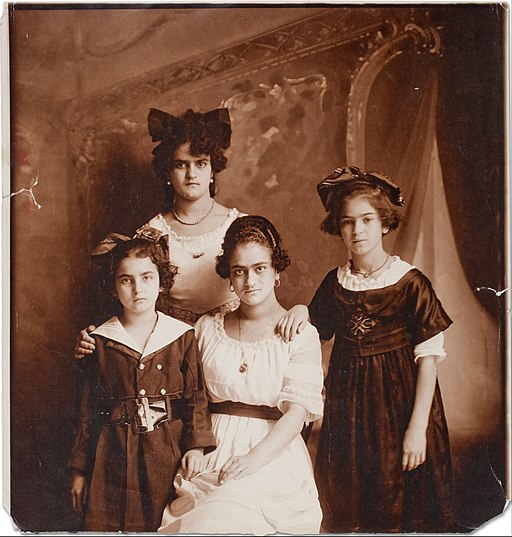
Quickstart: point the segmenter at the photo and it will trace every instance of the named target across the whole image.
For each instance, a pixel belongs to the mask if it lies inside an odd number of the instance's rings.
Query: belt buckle
[[[132,431],[136,434],[140,434],[148,432],[154,430],[153,420],[151,418],[148,397],[137,397],[135,400],[135,410],[133,418],[131,421]]]
[[[149,401],[147,397],[137,397],[135,400],[135,410],[133,418],[131,421],[132,431],[136,434],[141,434],[153,431],[157,427],[163,422],[168,420],[168,413],[165,400]]]

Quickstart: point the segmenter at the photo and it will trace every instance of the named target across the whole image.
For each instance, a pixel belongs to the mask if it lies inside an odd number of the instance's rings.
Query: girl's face
[[[155,304],[159,293],[161,289],[158,268],[149,257],[141,257],[130,256],[121,260],[116,271],[115,284],[117,295],[125,311],[134,314],[141,314],[151,310],[155,311]]]
[[[340,218],[340,224],[341,236],[344,243],[353,255],[358,256],[374,253],[379,253],[383,250],[382,243],[382,235],[390,229],[383,227],[379,213],[363,195],[346,200]]]
[[[235,248],[230,258],[230,278],[235,292],[242,302],[248,305],[258,305],[263,303],[268,299],[274,297],[275,281],[277,273],[272,264],[271,253],[270,249],[256,242],[241,243]]]
[[[202,198],[209,195],[209,188],[210,182],[213,176],[210,156],[205,154],[204,155],[194,156],[189,153],[190,144],[186,143],[178,147],[174,155],[174,164],[170,174],[170,181],[176,195],[190,201]]]

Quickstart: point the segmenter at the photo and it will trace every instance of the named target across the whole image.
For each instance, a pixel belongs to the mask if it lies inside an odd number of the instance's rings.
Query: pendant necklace
[[[390,255],[389,252],[384,262],[384,263],[377,268],[371,271],[367,272],[362,271],[354,269],[353,261],[354,260],[350,259],[350,269],[352,273],[362,275],[365,279],[372,275],[373,274],[379,271],[385,266],[389,259]]]
[[[181,219],[177,214],[174,209],[172,207],[171,211],[178,222],[182,223],[182,224],[191,226],[196,225],[200,223],[208,217],[212,211],[214,207],[215,202],[212,198],[211,206],[209,210],[201,217],[196,221],[192,222],[187,222]]]
[[[239,308],[237,318],[238,316],[238,337],[240,345],[242,357],[241,358],[241,364],[239,368],[239,373],[246,373],[249,367],[247,362],[245,358],[244,346],[241,337],[241,331],[240,312]],[[278,307],[272,318],[267,325],[261,337],[258,341],[261,341],[265,339],[270,328],[273,325],[278,313],[280,309],[280,304]]]

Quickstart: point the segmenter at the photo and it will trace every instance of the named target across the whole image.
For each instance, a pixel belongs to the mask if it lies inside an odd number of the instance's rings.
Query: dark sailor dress
[[[68,466],[83,473],[87,478],[90,487],[85,519],[85,530],[90,531],[156,531],[161,521],[162,512],[174,493],[173,481],[183,453],[192,448],[204,447],[206,452],[217,446],[211,428],[203,380],[203,370],[193,328],[189,325],[159,312],[157,322],[142,354],[116,316],[92,332],[96,342],[96,350],[90,358],[83,360],[84,376],[80,413],[75,442]]]

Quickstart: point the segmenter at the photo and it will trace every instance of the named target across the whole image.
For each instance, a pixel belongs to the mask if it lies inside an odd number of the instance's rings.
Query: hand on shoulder
[[[307,306],[298,304],[288,310],[277,323],[277,330],[279,334],[283,339],[286,342],[292,341],[296,335],[301,333],[307,325],[309,318],[309,312]]]

